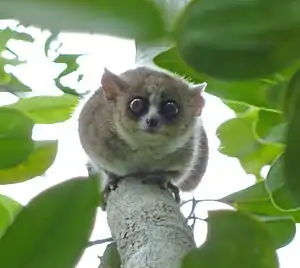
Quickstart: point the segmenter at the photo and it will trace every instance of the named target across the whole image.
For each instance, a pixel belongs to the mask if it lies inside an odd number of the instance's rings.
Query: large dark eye
[[[171,120],[177,116],[179,112],[179,108],[177,104],[173,101],[168,101],[164,103],[162,107],[162,111],[161,111],[163,115],[167,120]]]
[[[134,115],[139,116],[143,114],[146,110],[148,105],[146,100],[140,97],[135,97],[137,98],[132,99],[129,104],[129,108]]]

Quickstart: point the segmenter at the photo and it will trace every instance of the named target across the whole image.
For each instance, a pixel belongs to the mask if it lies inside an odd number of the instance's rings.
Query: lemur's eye
[[[162,106],[161,112],[165,119],[169,121],[177,117],[177,116],[179,112],[179,108],[177,104],[174,101],[170,100],[165,102],[164,102]]]
[[[145,99],[141,97],[135,97],[135,98],[131,100],[129,104],[129,108],[134,115],[136,116],[140,116],[144,113],[145,113],[148,108],[148,101]]]

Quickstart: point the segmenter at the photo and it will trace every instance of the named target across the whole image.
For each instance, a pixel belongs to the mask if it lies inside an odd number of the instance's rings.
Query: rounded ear
[[[202,95],[207,85],[206,81],[201,84],[197,85],[192,88],[192,98],[191,102],[192,102],[193,115],[196,116],[200,116],[205,105],[205,100]]]
[[[117,75],[113,73],[106,68],[104,68],[104,72],[102,76],[101,81],[102,87],[105,94],[107,100],[115,100],[116,98],[121,92],[126,90],[129,86],[128,84]]]

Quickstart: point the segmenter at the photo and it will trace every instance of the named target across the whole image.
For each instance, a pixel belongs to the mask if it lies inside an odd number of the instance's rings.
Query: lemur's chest
[[[159,147],[160,146],[141,146],[141,148],[131,148],[121,140],[114,140],[114,142],[107,141],[103,146],[99,159],[99,163],[102,168],[121,176],[137,172],[148,172],[160,170],[166,170],[173,171],[184,168],[191,161],[192,155],[190,148],[186,147],[181,148],[176,151],[171,153],[167,153],[163,150],[163,146]]]

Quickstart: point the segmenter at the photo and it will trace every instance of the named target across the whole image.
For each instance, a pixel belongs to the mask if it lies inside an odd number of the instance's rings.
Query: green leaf
[[[56,63],[63,63],[67,65],[65,70],[60,73],[60,75],[56,78],[59,79],[63,77],[77,70],[79,66],[78,62],[77,64],[77,59],[84,54],[61,54],[53,61]]]
[[[4,58],[0,58],[0,64],[3,65],[3,66],[8,64],[9,65],[16,66],[22,63],[25,63],[25,61],[22,61],[17,58],[10,59]],[[10,75],[8,74],[7,74],[8,76]]]
[[[1,203],[0,201],[0,240],[2,236],[11,222],[10,221],[10,216],[9,212]]]
[[[299,163],[300,155],[300,122],[299,118],[300,110],[300,79],[297,79],[297,84],[294,79],[293,85],[293,89],[290,89],[290,94],[293,95],[294,101],[294,107],[291,114],[287,132],[286,141],[287,146],[284,158],[284,174],[287,187],[289,188],[295,202],[300,206],[300,182],[299,178],[300,170],[300,161]],[[298,72],[296,75],[299,76]]]
[[[32,36],[26,33],[16,31],[9,28],[7,28],[3,30],[0,30],[0,52],[2,52],[6,47],[7,42],[11,39],[20,40],[22,41],[33,42],[34,40]]]
[[[22,208],[22,205],[18,202],[11,198],[7,196],[0,194],[0,204],[5,207],[8,211],[11,219],[12,220],[16,217]]]
[[[57,141],[35,141],[34,145],[34,149],[27,159],[18,165],[14,167],[0,170],[0,184],[9,184],[22,182],[33,178],[40,175],[44,174],[48,168],[52,165],[55,159],[57,152],[57,148],[58,144]]]
[[[295,102],[297,99],[297,94],[299,94],[300,78],[300,70],[297,70],[290,80],[288,85],[284,93],[284,111],[287,118],[291,118],[293,115],[293,111],[295,108]]]
[[[258,109],[254,108],[236,118],[227,121],[218,127],[217,134],[221,143],[219,151],[229,156],[238,158],[242,166],[247,173],[253,174],[259,178],[262,167],[273,162],[283,149],[283,145],[279,144],[267,144],[260,142],[254,131],[258,115]]]
[[[57,0],[51,1],[47,0],[41,1],[26,1],[26,3],[21,0],[13,0],[9,2],[1,0],[0,3],[1,7],[0,14],[0,18],[14,18],[19,20],[23,23],[35,25],[39,27],[46,28],[52,31],[57,31],[99,33],[111,35],[116,35],[125,38],[143,40],[151,40],[164,36],[164,22],[159,11],[153,2],[146,0],[127,0],[129,1],[117,0],[113,1],[107,0],[92,1],[76,0],[75,1],[65,0],[61,1]]]
[[[121,263],[120,256],[118,251],[117,246],[115,242],[113,242],[108,245],[107,246],[101,258],[101,268],[119,268],[121,267]]]
[[[242,81],[228,81],[217,79],[202,73],[197,72],[185,63],[174,47],[161,53],[154,58],[154,63],[160,67],[182,76],[194,83],[201,83],[205,80],[208,84],[206,92],[211,94],[224,100],[235,101],[240,102],[261,108],[281,110],[282,94],[283,90],[285,87],[285,80],[289,78],[292,69],[298,68],[299,62],[290,68],[283,71],[275,77],[269,77],[266,79],[254,79]]]
[[[269,194],[267,190],[266,189],[264,181],[259,182],[253,185],[242,190],[229,195],[218,200],[221,202],[229,203],[242,202],[252,202],[256,201],[269,200]]]
[[[139,65],[147,65],[149,66],[153,64],[153,60],[155,56],[156,56],[163,51],[168,49],[173,46],[173,41],[168,38],[163,39],[165,40],[160,40],[156,43],[151,42],[151,43],[147,42],[143,43],[144,42],[135,42],[136,49],[136,53],[135,62]],[[172,30],[174,22],[175,22],[178,16],[182,11],[189,1],[175,0],[169,0],[165,1],[159,0],[152,0],[157,6],[159,10],[160,10],[165,22],[167,30]]]
[[[295,223],[292,218],[275,217],[265,216],[258,216],[258,219],[266,224],[266,226],[272,237],[276,248],[277,249],[281,248],[291,243],[295,236],[296,232],[296,227]]]
[[[0,260],[1,266],[8,268],[22,267],[27,268],[60,268],[75,267],[86,247],[94,224],[97,209],[98,193],[98,183],[96,180],[87,178],[74,178],[54,186],[48,189],[32,199],[29,203],[20,213],[13,223],[8,229],[0,241]],[[22,241],[17,244],[16,241]]]
[[[270,195],[265,186],[265,180],[255,184],[247,188],[229,195],[218,200],[232,206],[241,211],[246,211],[244,212],[262,215],[282,217],[291,217],[298,223],[300,223],[300,210],[292,211],[288,211],[280,210],[276,205],[275,207],[271,200]]]
[[[6,86],[9,92],[30,92],[32,91],[31,88],[19,80],[20,79],[15,76],[16,75],[10,74],[10,79]]]
[[[3,85],[7,85],[5,84],[9,83],[10,79],[10,75],[8,74],[7,73],[4,68],[5,62],[4,63],[3,58],[0,58],[0,86]],[[0,88],[0,92],[4,91],[4,90]]]
[[[20,204],[16,201],[4,195],[1,195],[0,193],[0,238],[4,233],[9,225],[13,222],[15,218],[18,214],[22,208],[21,204]]]
[[[55,84],[57,87],[58,88],[64,93],[70,95],[81,98],[81,95],[84,95],[79,93],[76,91],[76,89],[66,86],[65,86],[59,81],[61,80],[57,78],[55,79],[54,80]]]
[[[76,89],[66,86],[64,86],[61,82],[61,78],[65,76],[78,70],[79,66],[78,62],[77,64],[77,59],[84,54],[61,54],[53,61],[56,63],[62,63],[66,64],[66,68],[59,74],[59,76],[54,79],[55,84],[60,90],[66,94],[72,95],[78,97],[82,96],[75,90]]]
[[[234,207],[241,211],[250,212],[257,214],[272,216],[284,216],[288,217],[289,216],[293,217],[296,222],[300,224],[300,212],[299,210],[295,211],[288,211],[280,210],[279,208],[275,207],[271,200],[267,200],[250,202],[235,202]]]
[[[102,174],[100,174],[98,169],[92,164],[89,161],[88,163],[87,161],[86,166],[88,172],[88,176],[91,178],[95,179],[99,181],[103,181]],[[105,209],[105,194],[102,190],[99,194],[99,202],[98,206],[102,208],[103,212]]]
[[[25,98],[21,99],[17,102],[5,107],[16,109],[22,112],[27,116],[31,118],[37,124],[51,124],[55,123],[62,122],[70,118],[75,108],[78,104],[78,98],[72,95],[64,94],[60,96],[38,96],[29,98]]]
[[[282,247],[290,243],[293,239],[296,231],[295,227],[295,223],[292,217],[295,216],[299,221],[300,211],[292,214],[284,213],[274,206],[270,200],[269,192],[267,191],[264,180],[245,189],[222,198],[218,201],[227,203],[232,205],[238,209],[246,212],[256,214],[255,216],[261,221],[265,223],[272,236],[277,249]],[[297,213],[298,213],[298,219],[297,217]]]
[[[60,32],[54,32],[50,34],[50,35],[45,42],[44,49],[45,56],[47,57],[50,55],[48,55],[50,47],[53,41],[57,41],[59,33]]]
[[[195,267],[208,268],[230,268],[234,267],[253,268],[277,268],[279,265],[274,244],[273,243],[272,237],[265,225],[249,215],[235,211],[230,211],[221,210],[217,211],[209,212],[207,241],[198,249],[190,251],[183,259],[181,268],[191,268]],[[220,243],[221,240],[227,243]]]
[[[250,106],[240,102],[232,101],[222,100],[223,103],[229,108],[234,111],[237,115],[240,114],[247,112],[250,108]]]
[[[32,120],[19,111],[12,109],[0,107],[0,165],[0,173],[2,169],[10,168],[19,164],[27,158],[33,149],[33,141],[31,137],[32,134],[33,124]],[[0,178],[1,181],[1,175]]]
[[[258,113],[258,119],[257,121],[255,131],[256,129],[256,134],[261,138],[263,142],[270,143],[280,143],[284,144],[285,142],[285,136],[286,126],[287,124],[285,123],[283,114],[281,113],[270,111],[263,110],[259,110]]]
[[[282,155],[278,157],[271,167],[268,173],[266,180],[266,186],[271,195],[272,200],[276,206],[277,206],[281,209],[285,210],[289,210],[300,209],[300,205],[294,197],[288,186],[287,186],[284,174],[283,166],[284,162],[283,163],[284,154],[282,154]]]
[[[191,1],[175,25],[174,36],[180,53],[187,63],[199,71],[217,78],[232,80],[247,79],[259,77],[265,77],[274,73],[286,67],[299,57],[300,53],[299,49],[300,41],[298,34],[300,30],[300,19],[299,12],[294,11],[300,9],[300,2],[292,0],[283,1],[264,0],[243,1],[221,0],[216,1],[204,0]],[[271,11],[272,16],[268,17],[265,16]]]

